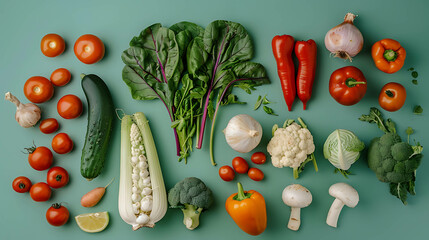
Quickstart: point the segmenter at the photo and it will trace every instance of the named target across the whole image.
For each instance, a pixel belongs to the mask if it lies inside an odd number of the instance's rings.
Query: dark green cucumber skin
[[[81,82],[82,88],[87,99],[88,107],[88,123],[84,146],[82,150],[81,165],[81,175],[88,180],[95,178],[100,174],[104,166],[106,153],[109,147],[109,141],[112,129],[112,126],[114,118],[114,106],[110,92],[107,86],[103,80],[94,74],[89,74],[84,76]]]

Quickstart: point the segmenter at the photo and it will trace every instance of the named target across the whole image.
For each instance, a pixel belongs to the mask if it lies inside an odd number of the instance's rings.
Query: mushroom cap
[[[311,204],[312,200],[312,195],[310,191],[306,188],[299,184],[293,184],[288,186],[283,190],[282,195],[282,199],[285,204],[291,207],[302,208],[306,207]]]
[[[347,206],[351,208],[353,208],[357,205],[359,201],[359,197],[358,193],[353,187],[348,184],[344,183],[337,183],[332,185],[329,189],[329,194],[334,197],[340,200]]]

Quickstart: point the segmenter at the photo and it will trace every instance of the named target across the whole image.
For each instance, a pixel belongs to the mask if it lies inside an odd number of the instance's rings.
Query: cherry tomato
[[[52,143],[52,148],[56,153],[61,154],[65,154],[70,152],[73,148],[73,142],[68,135],[69,134],[63,133],[59,133],[53,138]]]
[[[66,185],[68,185],[67,184],[69,180],[69,175],[67,171],[64,168],[56,166],[57,167],[53,167],[48,171],[47,176],[47,182],[50,187],[55,188],[60,188]]]
[[[70,80],[71,79],[71,75],[69,71],[67,69],[63,68],[59,68],[55,70],[51,73],[50,79],[53,85],[58,86],[63,86],[67,84]]]
[[[399,110],[404,104],[406,99],[406,91],[404,87],[400,84],[398,83],[390,82],[383,86],[379,96],[379,103],[382,108],[386,110],[391,112]]]
[[[251,161],[256,164],[262,164],[266,162],[266,155],[262,152],[256,152],[254,153],[253,153],[251,157]]]
[[[232,165],[234,169],[237,173],[247,173],[249,166],[245,159],[244,159],[240,157],[235,157],[232,161]]]
[[[27,149],[29,154],[28,159],[28,161],[31,167],[36,170],[41,171],[48,169],[52,164],[53,162],[53,155],[50,149],[46,147],[42,146],[40,147],[36,147],[38,148],[32,147]]]
[[[40,202],[47,201],[50,199],[52,192],[52,191],[49,186],[49,185],[43,182],[39,182],[35,184],[30,188],[30,195],[33,200],[37,202]]]
[[[53,133],[58,130],[59,126],[59,125],[58,121],[54,118],[49,118],[41,121],[39,128],[41,132],[45,134],[49,134]]]
[[[32,185],[31,181],[26,177],[22,176],[15,178],[12,184],[13,189],[17,192],[20,193],[24,193],[29,191]]]
[[[82,103],[81,101],[77,96],[69,94],[64,96],[58,101],[57,106],[57,110],[60,116],[66,119],[72,119],[76,118],[80,116],[82,112]]]
[[[42,38],[41,43],[41,50],[44,55],[48,57],[55,57],[63,53],[65,49],[65,44],[64,39],[60,36],[56,34],[47,34]]]
[[[235,173],[233,169],[229,166],[225,165],[226,166],[222,166],[219,170],[219,176],[225,181],[232,181],[235,177]]]
[[[260,181],[264,179],[264,174],[260,169],[254,168],[250,168],[248,172],[248,174],[249,178],[250,178],[255,181]]]
[[[34,103],[42,103],[47,101],[51,99],[54,93],[54,89],[53,86],[49,80],[43,77],[39,76],[36,76],[29,78],[26,82],[24,86],[24,93],[28,100]]]
[[[99,61],[104,57],[105,49],[103,42],[97,37],[97,36],[89,34],[85,34],[87,35],[83,35],[76,40],[74,47],[74,52],[77,58],[82,62],[86,64],[91,64],[95,63]]]
[[[47,210],[46,214],[46,218],[49,224],[53,225],[54,226],[61,226],[65,224],[68,220],[70,215],[68,209],[60,204],[56,203],[55,203]]]

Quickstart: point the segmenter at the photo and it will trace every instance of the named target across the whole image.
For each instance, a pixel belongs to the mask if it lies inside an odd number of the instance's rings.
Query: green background
[[[244,184],[245,189],[255,189],[264,195],[267,204],[268,224],[266,231],[257,238],[264,239],[402,239],[406,237],[414,239],[426,239],[428,235],[429,189],[426,184],[429,180],[427,157],[423,161],[417,173],[416,195],[409,198],[409,205],[405,206],[388,192],[388,185],[377,180],[374,173],[367,168],[364,156],[350,168],[354,174],[348,180],[333,172],[333,166],[323,158],[322,147],[325,139],[334,129],[341,128],[352,130],[368,145],[371,139],[383,133],[374,126],[356,119],[363,113],[367,114],[371,106],[378,106],[377,97],[382,86],[391,81],[399,82],[406,87],[408,94],[404,107],[395,113],[382,112],[396,122],[398,130],[405,140],[405,129],[411,125],[416,131],[412,137],[425,145],[429,142],[426,112],[419,116],[412,114],[412,108],[419,103],[426,109],[429,96],[425,93],[429,86],[425,78],[429,75],[427,55],[428,51],[429,25],[426,16],[429,5],[427,1],[375,0],[355,1],[308,1],[236,1],[228,0],[206,1],[195,0],[179,1],[106,1],[1,1],[0,6],[0,93],[10,91],[27,103],[21,88],[29,77],[37,75],[48,77],[54,69],[61,67],[69,68],[73,76],[69,85],[55,89],[55,95],[49,103],[40,104],[44,118],[54,117],[59,120],[62,132],[68,133],[75,142],[74,152],[64,155],[54,154],[55,164],[66,168],[71,176],[69,185],[62,189],[55,190],[52,199],[43,203],[33,202],[28,194],[16,194],[11,187],[12,180],[19,175],[26,175],[34,182],[45,181],[47,171],[39,172],[32,169],[21,151],[34,142],[40,146],[49,146],[53,135],[43,135],[37,128],[23,129],[14,120],[15,107],[9,102],[1,101],[0,148],[1,152],[0,185],[1,194],[0,239],[238,239],[253,238],[240,230],[224,210],[225,199],[236,190],[237,179]],[[185,20],[194,22],[204,27],[217,18],[240,22],[252,36],[255,48],[254,61],[264,64],[273,84],[260,87],[250,96],[237,89],[233,91],[249,104],[223,107],[217,119],[215,139],[215,155],[219,166],[230,164],[233,157],[240,156],[250,159],[250,154],[238,154],[227,145],[221,131],[235,114],[248,113],[261,123],[265,132],[261,143],[256,150],[266,151],[266,145],[270,138],[272,125],[300,116],[305,120],[314,136],[319,169],[317,174],[310,165],[297,181],[293,179],[291,168],[276,169],[269,162],[259,167],[266,173],[263,182],[254,182],[244,175],[237,176],[235,181],[228,183],[218,178],[218,168],[210,165],[207,140],[201,150],[196,150],[189,159],[188,164],[178,163],[175,154],[174,139],[167,114],[160,101],[137,101],[132,99],[127,87],[121,80],[121,52],[127,48],[129,40],[147,26],[159,22],[166,26]],[[91,183],[82,178],[79,171],[81,150],[86,129],[87,108],[79,119],[71,120],[61,119],[56,111],[56,101],[65,94],[75,94],[85,102],[79,78],[81,72],[97,74],[105,80],[111,91],[116,106],[129,114],[142,110],[148,117],[157,146],[167,190],[185,177],[194,176],[201,178],[214,191],[215,201],[213,208],[202,214],[200,227],[193,231],[187,230],[183,224],[181,211],[171,208],[154,229],[143,229],[134,232],[120,217],[117,209],[120,150],[120,121],[116,120],[104,172]],[[313,38],[319,46],[317,74],[308,110],[304,111],[298,98],[292,112],[288,112],[281,93],[270,41],[277,34],[291,34],[298,40]],[[359,15],[355,22],[365,38],[364,49],[351,63],[331,57],[324,46],[324,36],[329,29],[340,23],[348,10]],[[328,81],[333,70],[347,65],[356,66],[363,71],[368,81],[368,90],[364,99],[356,105],[347,107],[337,104],[328,94]],[[397,39],[407,49],[407,58],[403,69],[391,76],[376,69],[370,55],[371,44],[383,38]],[[337,230],[325,224],[326,215],[333,199],[328,193],[329,185],[340,181],[347,182],[356,188],[360,195],[360,201],[355,209],[343,208]],[[313,193],[313,203],[302,211],[302,225],[297,233],[286,228],[290,210],[281,200],[282,189],[292,183],[302,184]],[[86,66],[75,58],[72,47],[77,37],[87,33],[95,34],[103,40],[106,46],[106,56],[100,63]],[[109,211],[111,217],[109,226],[105,231],[95,234],[83,233],[72,218],[80,213]],[[67,49],[60,57],[48,58],[40,53],[40,40],[46,33],[58,33],[66,40]],[[45,212],[53,202],[65,202],[72,216],[68,224],[62,227],[52,227],[45,221]],[[101,203],[90,209],[82,208],[79,203],[82,195],[93,188],[106,185],[112,178],[116,178]],[[262,110],[252,111],[257,95],[265,94],[277,104],[270,105],[279,116],[268,116]],[[412,85],[409,67],[414,67],[419,73],[419,86]]]

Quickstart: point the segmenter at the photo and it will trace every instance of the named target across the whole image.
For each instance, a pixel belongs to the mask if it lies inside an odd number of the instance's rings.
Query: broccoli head
[[[175,208],[180,208],[184,214],[184,218],[183,222],[188,229],[192,230],[199,226],[199,217],[202,211],[209,209],[213,202],[213,195],[211,190],[199,179],[195,177],[189,177],[179,182],[169,191],[168,196],[168,200],[170,207]]]
[[[408,182],[414,180],[414,173],[420,163],[423,155],[419,153],[416,154],[410,144],[402,141],[398,134],[394,133],[385,133],[382,137],[373,139],[369,147],[368,154],[368,166],[375,172],[378,179],[383,182],[396,183]]]

